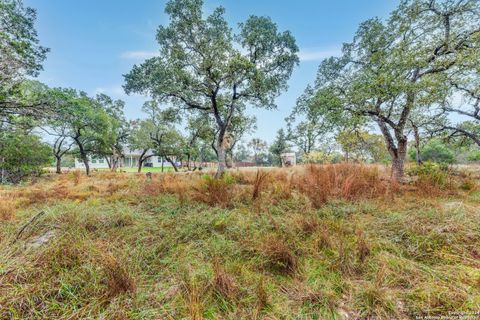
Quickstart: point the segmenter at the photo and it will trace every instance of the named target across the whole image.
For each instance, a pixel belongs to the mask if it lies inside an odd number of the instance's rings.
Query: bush
[[[455,153],[448,146],[437,139],[432,139],[425,144],[421,149],[420,152],[422,160],[430,162],[443,163],[451,164],[455,162]],[[415,149],[410,147],[409,153],[409,157],[413,162],[415,159]]]
[[[333,159],[334,158],[330,155],[323,152],[318,151],[314,151],[314,152],[307,153],[303,155],[303,160],[302,158],[303,163],[308,164],[320,164],[331,163]]]
[[[48,165],[52,160],[50,147],[41,141],[39,137],[20,130],[8,131],[0,133],[0,169],[2,172],[2,182],[18,183],[23,179],[29,176],[41,174],[43,167]]]
[[[448,164],[442,163],[426,162],[420,166],[416,166],[406,171],[409,176],[417,176],[418,178],[415,184],[421,189],[428,192],[431,191],[435,191],[431,188],[446,189],[450,184]]]
[[[470,161],[480,161],[480,151],[473,151],[467,156],[467,160]]]

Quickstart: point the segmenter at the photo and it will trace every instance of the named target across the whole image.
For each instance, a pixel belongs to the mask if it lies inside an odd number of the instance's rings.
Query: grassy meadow
[[[157,173],[153,175],[95,172],[89,178],[77,171],[59,175],[50,174],[22,186],[0,186],[0,319],[368,319],[410,319],[420,315],[447,315],[451,312],[479,311],[480,305],[480,192],[476,184],[478,171],[418,172],[403,185],[391,183],[386,168],[379,166],[338,164],[284,169],[231,171],[218,181],[204,173]]]

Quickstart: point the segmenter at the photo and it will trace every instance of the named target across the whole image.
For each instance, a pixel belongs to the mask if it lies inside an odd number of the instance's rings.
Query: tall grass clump
[[[193,195],[193,199],[207,204],[213,206],[218,206],[226,208],[228,207],[232,207],[234,202],[234,196],[235,180],[233,176],[226,173],[221,178],[217,179],[210,175],[203,175],[199,183],[195,188],[195,191]]]
[[[14,219],[17,208],[17,201],[14,199],[10,197],[1,197],[0,200],[0,220],[9,220]]]
[[[407,172],[408,175],[415,178],[414,184],[417,189],[418,193],[427,196],[434,196],[439,195],[448,191],[452,191],[454,188],[454,183],[452,173],[447,164],[441,164],[430,162],[425,162],[424,164],[410,168]]]
[[[383,196],[388,192],[388,184],[381,178],[379,170],[375,167],[370,167],[363,165],[341,163],[343,164],[321,165],[309,165],[305,167],[305,172],[296,177],[295,188],[308,197],[316,208],[320,207],[330,200],[336,198],[348,200],[355,200],[365,198],[371,198]]]

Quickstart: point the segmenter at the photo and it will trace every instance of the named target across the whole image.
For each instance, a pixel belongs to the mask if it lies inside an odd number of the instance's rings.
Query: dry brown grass
[[[125,267],[116,259],[112,255],[108,254],[104,254],[101,258],[102,264],[106,275],[108,291],[108,296],[113,297],[123,293],[133,294],[136,290],[136,286],[135,282],[133,278],[127,271]]]
[[[268,178],[269,178],[269,173],[265,171],[257,170],[253,184],[253,187],[252,200],[256,200],[260,195],[264,188]]]
[[[190,319],[195,320],[200,320],[204,319],[203,314],[204,308],[202,300],[202,289],[199,283],[194,279],[190,279],[183,282],[183,291],[182,291],[186,306],[187,306]]]
[[[316,165],[310,165],[305,168],[305,172],[301,175],[297,175],[294,182],[295,188],[309,197],[314,207],[319,208],[331,199],[337,198],[349,200],[355,200],[365,198],[384,197],[389,190],[387,182],[382,179],[378,168],[357,164],[351,164],[341,163],[343,164],[324,165],[320,166]]]
[[[234,279],[229,273],[227,273],[221,265],[219,259],[215,258],[212,265],[213,270],[214,274],[213,284],[216,291],[224,297],[231,301],[235,301],[238,293],[238,289]]]
[[[14,198],[10,196],[11,197],[1,197],[0,200],[0,221],[12,220],[15,216],[16,211],[17,207],[17,200]]]
[[[234,186],[232,182],[227,181],[223,178],[219,179],[215,179],[211,176],[205,176],[198,184],[195,188],[196,191],[193,195],[193,199],[213,206],[228,207],[232,207],[234,202]]]
[[[298,270],[298,257],[285,240],[276,235],[271,235],[264,238],[259,245],[261,253],[266,259],[266,266],[273,271],[279,272],[279,273],[287,275],[291,275],[295,274]]]
[[[152,319],[202,318],[235,319],[287,319],[293,315],[308,318],[313,314],[319,318],[341,317],[344,310],[353,318],[406,318],[423,310],[432,310],[432,314],[444,314],[448,310],[472,310],[480,297],[478,282],[479,254],[478,220],[480,195],[469,179],[462,188],[463,175],[451,177],[456,193],[452,198],[447,188],[438,198],[422,193],[416,180],[411,179],[408,184],[391,185],[381,168],[348,164],[265,170],[266,174],[252,170],[227,173],[218,183],[207,174],[152,174],[151,179],[135,174],[94,172],[91,177],[82,176],[76,183],[73,174],[53,175],[40,178],[34,185],[6,186],[0,189],[0,211],[8,221],[0,224],[0,318],[103,318],[108,319],[135,317],[140,314]],[[11,245],[17,230],[41,209],[47,213],[29,226],[15,244]],[[31,242],[50,232],[54,235],[47,241],[34,249]],[[435,183],[426,179],[422,183]]]

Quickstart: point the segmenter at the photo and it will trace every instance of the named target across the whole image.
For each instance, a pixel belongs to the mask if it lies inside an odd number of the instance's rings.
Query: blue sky
[[[125,112],[129,119],[142,117],[141,106],[147,98],[140,96],[127,96],[122,89],[123,79],[122,75],[128,72],[135,63],[140,63],[159,49],[155,39],[156,29],[160,25],[169,23],[164,11],[166,0],[24,0],[25,5],[35,8],[38,16],[36,25],[42,45],[51,48],[39,80],[51,86],[70,87],[85,91],[92,95],[101,92],[126,101],[127,105]],[[277,130],[285,126],[284,118],[289,115],[298,97],[303,91],[306,85],[314,81],[318,65],[323,58],[339,53],[342,43],[351,40],[360,22],[375,16],[384,17],[398,4],[399,0],[289,0],[204,0],[207,12],[220,5],[226,8],[226,18],[233,27],[248,18],[250,14],[270,16],[278,25],[280,30],[290,30],[296,38],[300,51],[301,63],[295,70],[289,82],[289,90],[281,95],[277,100],[278,109],[273,111],[258,109],[249,109],[258,117],[257,131],[252,135],[271,142]]]

